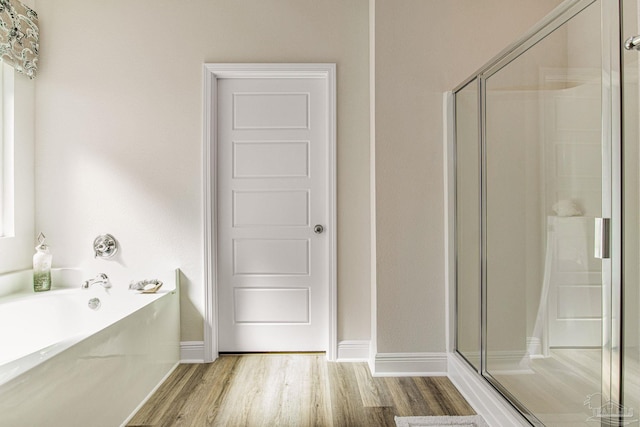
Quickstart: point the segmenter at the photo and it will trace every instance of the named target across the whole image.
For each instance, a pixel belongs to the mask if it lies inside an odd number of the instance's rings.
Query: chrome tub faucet
[[[102,287],[106,289],[111,288],[111,284],[107,275],[103,273],[99,273],[94,279],[90,279],[84,282],[81,286],[82,289],[87,289],[91,286],[97,284],[101,285]]]

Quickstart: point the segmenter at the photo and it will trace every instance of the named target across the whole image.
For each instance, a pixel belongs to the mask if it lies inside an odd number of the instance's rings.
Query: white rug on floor
[[[472,416],[436,416],[404,417],[395,417],[395,420],[397,427],[477,427],[488,427],[488,425],[481,416],[477,415]]]

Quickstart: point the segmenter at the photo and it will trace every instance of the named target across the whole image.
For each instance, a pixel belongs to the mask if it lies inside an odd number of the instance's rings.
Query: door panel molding
[[[249,79],[264,78],[320,78],[324,80],[329,98],[327,103],[329,167],[328,176],[328,223],[326,227],[330,253],[328,258],[329,296],[327,359],[334,362],[337,352],[337,238],[336,189],[336,65],[327,63],[317,64],[262,64],[250,63],[234,64],[206,63],[203,68],[204,103],[203,108],[203,223],[204,237],[203,241],[204,269],[204,362],[211,362],[218,357],[218,328],[217,307],[218,301],[217,264],[217,193],[216,165],[217,153],[217,87],[219,79],[230,78],[245,78]]]

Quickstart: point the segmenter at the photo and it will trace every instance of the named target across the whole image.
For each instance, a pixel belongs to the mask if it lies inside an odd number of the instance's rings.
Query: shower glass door
[[[480,165],[481,153],[479,141],[479,79],[474,79],[457,92],[455,106],[456,122],[455,137],[456,167],[458,171],[456,178],[456,251],[457,255],[456,282],[457,329],[456,344],[457,351],[480,373],[481,337],[481,238],[480,234],[481,218],[479,206],[481,201],[480,190]]]
[[[497,59],[455,93],[456,117],[457,331],[456,350],[534,425],[596,425],[609,423],[609,413],[620,404],[620,379],[619,340],[613,338],[620,333],[619,302],[615,265],[619,265],[620,248],[611,242],[620,241],[620,199],[612,196],[619,160],[619,119],[613,120],[619,100],[618,3],[606,0],[568,1],[525,39]],[[479,116],[480,137],[474,141],[466,126],[473,122]],[[473,90],[477,94],[480,114],[469,106]],[[478,159],[479,171],[468,165],[475,155]],[[480,172],[480,189],[471,181]],[[635,104],[635,124],[637,128],[638,109]],[[480,350],[480,361],[473,357]],[[637,151],[634,166],[638,170]],[[470,116],[460,117],[465,110]]]
[[[603,217],[603,160],[602,93],[601,4],[594,2],[506,65],[500,67],[486,78],[485,180],[486,184],[486,374],[497,387],[534,420],[546,425],[587,423],[594,409],[602,406],[603,261],[594,256],[596,218]]]

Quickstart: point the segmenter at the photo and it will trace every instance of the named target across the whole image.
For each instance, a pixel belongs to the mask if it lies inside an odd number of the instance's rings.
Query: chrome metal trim
[[[620,320],[618,327],[620,338],[617,357],[620,362],[618,371],[619,375],[619,387],[620,391],[619,402],[624,408],[627,403],[625,397],[627,376],[625,374],[625,353],[626,349],[625,336],[626,322],[624,297],[627,286],[634,286],[635,283],[625,282],[624,272],[625,264],[624,249],[626,236],[625,229],[625,223],[630,220],[632,221],[636,218],[624,218],[625,190],[624,184],[625,162],[625,150],[628,144],[638,144],[638,138],[630,142],[625,141],[624,137],[625,111],[625,92],[624,88],[626,80],[624,61],[624,52],[621,50],[620,61],[620,127],[620,136],[619,153],[614,152],[614,157],[620,155],[620,169],[619,174],[621,182],[620,200],[621,216],[619,230],[617,228],[614,233],[620,233],[620,279],[612,281],[615,284],[619,283],[619,305],[618,305]],[[625,9],[624,5],[629,3],[619,1],[619,9],[620,40],[622,40],[626,29],[624,25]],[[629,96],[633,99],[637,99],[639,94],[635,91]],[[633,11],[636,13],[631,14],[634,23],[637,23],[637,12]],[[627,238],[631,240],[635,240],[636,236],[631,235]],[[637,31],[637,27],[629,30]],[[635,117],[632,117],[633,123],[635,123]],[[636,379],[633,375],[628,377]]]
[[[622,84],[621,78],[623,69],[621,39],[622,41],[622,1],[603,2],[603,31],[607,31],[610,37],[609,45],[611,62],[610,71],[611,110],[609,116],[610,120],[611,192],[610,254],[611,258],[611,335],[612,339],[610,348],[611,376],[611,401],[621,404],[623,399],[622,390],[622,349],[621,344],[623,340],[621,323],[623,318],[622,299],[622,171]]]
[[[622,68],[621,1],[602,1],[603,61],[603,88],[609,91],[607,97],[603,89],[603,107],[607,108],[603,113],[603,130],[608,130],[608,135],[603,135],[603,141],[609,145],[603,148],[603,167],[609,168],[602,173],[609,178],[608,182],[603,181],[603,205],[608,204],[609,211],[608,216],[603,209],[602,216],[610,218],[609,231],[610,258],[603,261],[603,279],[605,278],[604,267],[608,266],[609,289],[603,288],[603,294],[608,293],[609,303],[608,325],[603,319],[603,329],[610,334],[602,351],[607,354],[609,366],[603,366],[604,384],[608,379],[609,385],[608,396],[611,402],[622,404],[622,352],[621,348],[623,311],[622,306],[622,148],[622,95],[621,78]],[[620,420],[609,420],[614,423]]]
[[[610,259],[610,218],[595,218],[594,223],[595,228],[594,231],[594,257],[600,259]]]
[[[451,175],[453,178],[453,211],[454,225],[452,234],[453,246],[453,276],[454,290],[453,294],[454,302],[453,328],[454,334],[454,338],[453,347],[454,351],[462,356],[462,353],[458,351],[459,346],[458,339],[458,302],[458,220],[458,160],[457,149],[458,145],[457,136],[457,93],[452,92],[451,101],[451,108],[453,125],[450,126],[452,135],[451,140],[453,157],[451,163],[454,171]]]
[[[481,309],[480,313],[481,321],[481,343],[480,372],[483,376],[486,372],[487,338],[487,240],[486,236],[487,222],[487,203],[486,199],[487,189],[486,160],[486,80],[483,76],[479,76],[478,80],[479,88],[479,134],[480,156],[480,241],[481,248],[480,257],[480,299]]]

